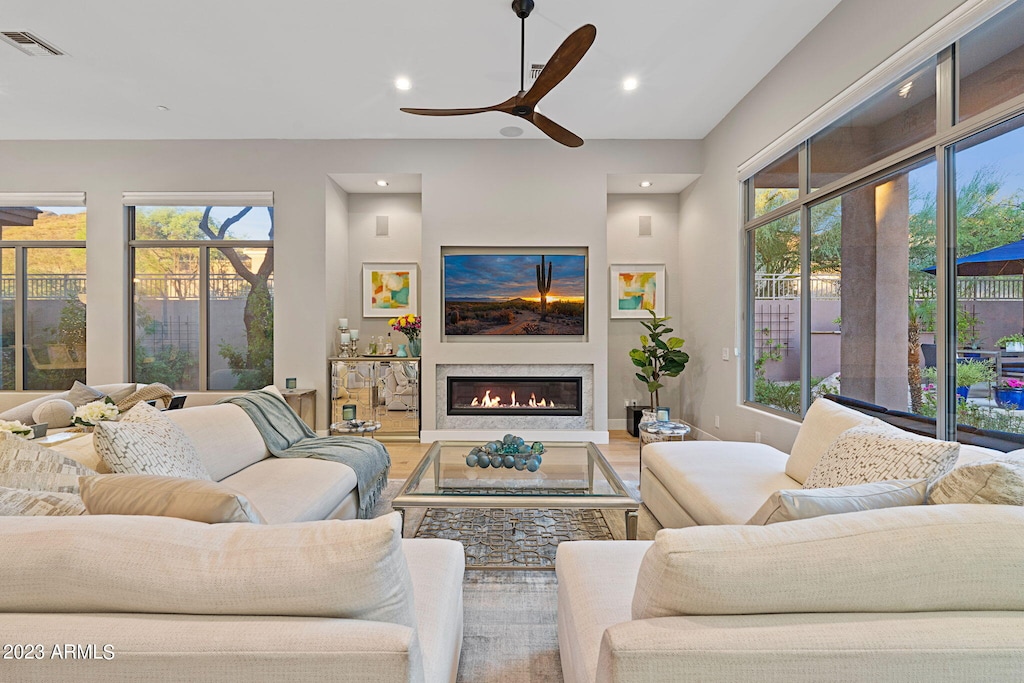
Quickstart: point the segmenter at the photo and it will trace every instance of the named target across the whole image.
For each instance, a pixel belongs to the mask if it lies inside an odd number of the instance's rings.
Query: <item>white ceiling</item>
[[[531,126],[500,113],[448,118],[418,117],[398,112],[399,107],[477,107],[504,101],[518,90],[519,24],[507,0],[293,0],[177,0],[168,3],[133,0],[5,0],[0,17],[0,31],[29,31],[68,53],[68,57],[30,57],[0,42],[0,139],[207,139],[498,138],[501,127],[522,124],[525,138],[543,137]],[[700,139],[837,4],[837,0],[671,0],[536,0],[537,8],[527,22],[527,63],[544,62],[570,32],[587,22],[598,27],[596,43],[574,72],[540,103],[543,113],[586,139]],[[412,90],[400,93],[392,86],[399,74],[412,79]],[[638,90],[624,93],[620,82],[630,74],[641,81]]]

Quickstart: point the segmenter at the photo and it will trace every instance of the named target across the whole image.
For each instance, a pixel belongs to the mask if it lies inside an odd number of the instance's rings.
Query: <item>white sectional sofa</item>
[[[205,524],[172,518],[136,516],[0,517],[0,575],[6,578],[0,597],[0,642],[10,645],[10,656],[0,662],[0,680],[29,682],[86,681],[190,681],[196,683],[227,681],[383,683],[452,683],[456,678],[462,642],[464,554],[460,543],[435,539],[400,539],[398,514],[367,521],[325,521],[274,526],[239,524]]]

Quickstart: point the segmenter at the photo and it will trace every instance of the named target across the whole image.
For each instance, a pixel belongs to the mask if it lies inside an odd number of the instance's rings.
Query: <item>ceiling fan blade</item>
[[[501,105],[496,105],[490,107],[462,109],[431,109],[409,108],[400,108],[402,112],[419,115],[430,116],[454,116],[475,114],[493,111],[502,111]]]
[[[596,39],[596,27],[588,24],[579,28],[567,37],[548,61],[533,85],[524,97],[524,103],[532,107],[566,77],[585,55]]]
[[[554,141],[569,147],[579,147],[584,144],[584,140],[570,131],[538,112],[534,111],[530,118],[531,122],[539,129]]]

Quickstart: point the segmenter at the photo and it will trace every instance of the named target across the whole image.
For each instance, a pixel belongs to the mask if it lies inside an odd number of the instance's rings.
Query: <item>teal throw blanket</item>
[[[275,456],[283,458],[309,457],[342,463],[352,468],[356,473],[359,502],[358,518],[367,519],[386,483],[391,462],[388,450],[379,442],[370,438],[351,436],[317,437],[288,404],[272,393],[263,391],[252,391],[247,394],[222,400],[217,403],[230,403],[241,407],[252,420],[264,439],[267,449]]]

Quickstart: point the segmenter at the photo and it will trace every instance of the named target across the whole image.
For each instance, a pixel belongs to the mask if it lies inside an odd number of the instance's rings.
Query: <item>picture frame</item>
[[[362,297],[364,318],[391,318],[409,314],[418,314],[418,263],[364,263],[362,267]]]
[[[615,319],[649,319],[651,308],[658,317],[665,317],[665,302],[667,294],[666,271],[664,264],[612,264],[610,268],[609,288],[610,292],[610,318]]]

